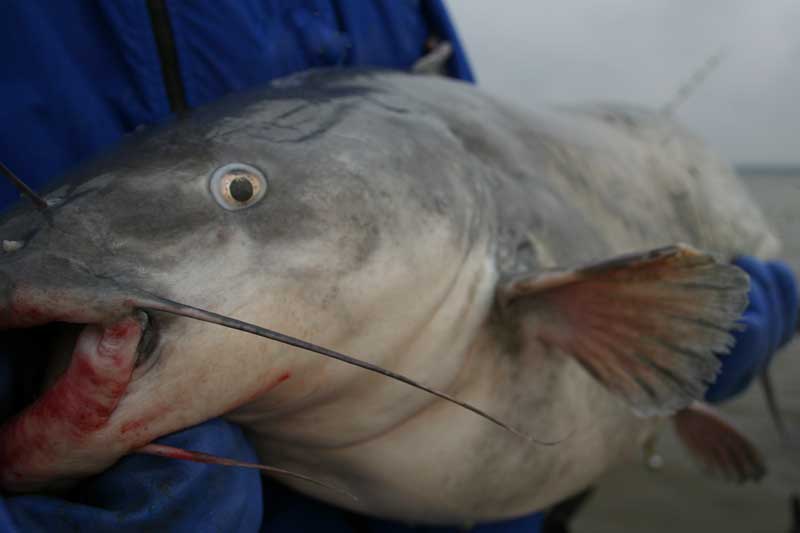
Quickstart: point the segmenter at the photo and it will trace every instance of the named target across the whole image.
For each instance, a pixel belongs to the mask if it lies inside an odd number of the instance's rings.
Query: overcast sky
[[[704,137],[733,162],[800,164],[800,0],[506,0],[495,2],[484,0],[450,0],[448,4],[469,54],[481,87],[531,106],[546,102],[570,102],[591,100],[626,101],[660,108],[673,97],[678,87],[711,56],[724,47],[727,51],[721,64],[675,113],[679,119]]]

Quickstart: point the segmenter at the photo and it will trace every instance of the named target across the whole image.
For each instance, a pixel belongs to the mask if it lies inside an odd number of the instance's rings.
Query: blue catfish
[[[390,72],[331,71],[305,73],[221,102],[177,122],[137,136],[46,194],[37,207],[21,207],[0,221],[0,323],[47,371],[37,398],[0,427],[0,487],[13,492],[56,487],[102,471],[132,451],[182,455],[150,444],[158,437],[221,415],[243,426],[264,463],[311,477],[325,486],[285,477],[300,491],[368,514],[423,523],[463,523],[511,517],[544,508],[586,487],[610,466],[638,455],[663,420],[673,417],[689,447],[710,465],[744,481],[763,474],[759,456],[730,426],[698,404],[732,341],[729,332],[747,303],[748,276],[726,262],[735,254],[772,256],[780,245],[729,168],[669,118],[639,108],[595,105],[523,111],[459,82]]]

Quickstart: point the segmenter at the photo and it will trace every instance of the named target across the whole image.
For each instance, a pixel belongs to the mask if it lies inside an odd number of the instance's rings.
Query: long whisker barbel
[[[533,438],[480,409],[458,399],[446,393],[417,382],[410,378],[365,361],[269,329],[215,313],[150,294],[143,298],[138,298],[133,302],[136,306],[145,311],[159,311],[202,321],[253,334],[295,347],[316,353],[388,377],[429,393],[466,409],[480,416],[526,440],[537,444],[549,446],[555,445],[563,441],[541,441]]]
[[[46,200],[37,193],[12,172],[6,165],[0,162],[0,173],[4,174],[10,181],[20,192],[23,195],[30,199],[37,209],[43,210],[48,208],[49,206]]]
[[[236,460],[206,453],[193,451],[161,444],[151,443],[134,450],[132,453],[152,455],[173,459],[178,459],[201,463],[255,469],[269,473],[290,477],[312,483],[317,485],[343,494],[358,502],[358,497],[345,489],[319,480],[309,476],[281,468],[255,463]]]

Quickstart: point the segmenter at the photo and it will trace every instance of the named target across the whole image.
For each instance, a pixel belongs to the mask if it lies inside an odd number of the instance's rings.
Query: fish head
[[[157,312],[159,302],[175,302],[270,328],[304,340],[356,353],[373,364],[388,364],[438,304],[471,237],[455,210],[442,210],[442,203],[464,207],[473,199],[445,177],[420,194],[414,181],[432,170],[410,157],[406,127],[401,119],[393,128],[364,125],[365,115],[351,109],[362,95],[349,94],[333,100],[283,97],[245,97],[137,138],[48,194],[47,210],[18,209],[0,222],[0,238],[9,243],[0,257],[0,328],[15,331],[25,353],[48,371],[40,396],[0,430],[1,485],[7,490],[29,490],[99,472],[126,454],[160,436],[232,411],[270,392],[266,407],[284,412],[326,402],[364,379],[363,371],[294,348],[204,322]]]

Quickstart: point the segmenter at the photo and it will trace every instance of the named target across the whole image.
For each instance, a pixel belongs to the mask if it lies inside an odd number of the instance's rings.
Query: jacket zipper
[[[164,0],[147,0],[147,4],[161,65],[163,80],[171,110],[177,114],[183,114],[188,108],[185,96],[185,92],[178,64],[178,56],[171,24],[169,18],[169,14]]]

